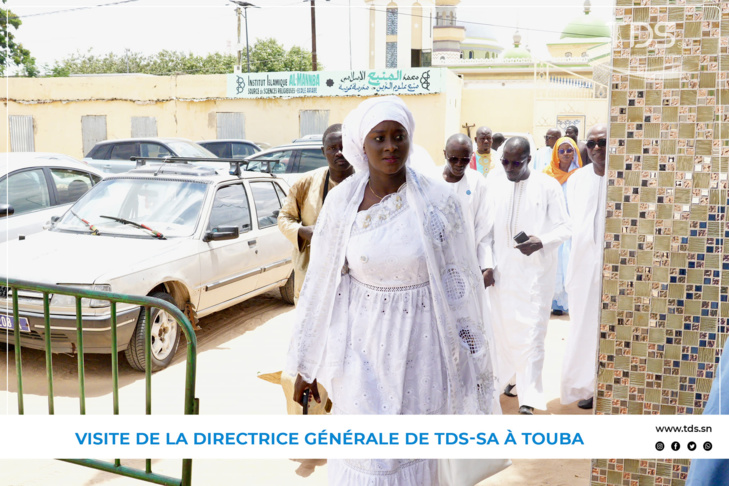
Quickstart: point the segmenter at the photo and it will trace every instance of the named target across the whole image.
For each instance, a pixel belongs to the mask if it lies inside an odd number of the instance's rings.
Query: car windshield
[[[216,158],[217,156],[203,147],[195,143],[184,141],[169,141],[167,144],[178,157],[191,157],[212,158]]]
[[[103,216],[120,218],[142,224],[167,237],[179,237],[192,235],[199,220],[207,185],[201,182],[176,181],[153,179],[109,179],[101,182],[79,200],[54,226],[54,230],[79,232],[103,235],[121,235],[145,238],[151,237],[150,232]]]

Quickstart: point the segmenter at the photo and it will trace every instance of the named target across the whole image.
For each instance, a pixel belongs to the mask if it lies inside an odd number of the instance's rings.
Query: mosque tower
[[[435,0],[435,10],[436,16],[435,23],[433,27],[433,58],[436,64],[447,64],[457,61],[461,58],[461,44],[464,40],[466,36],[466,27],[457,24],[457,6],[461,0]]]
[[[432,27],[436,4],[449,3],[457,4],[460,0],[364,0],[369,6],[369,69],[421,67],[430,66],[434,43]]]

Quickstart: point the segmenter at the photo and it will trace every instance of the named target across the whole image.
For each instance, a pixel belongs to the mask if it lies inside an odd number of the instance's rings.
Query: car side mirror
[[[239,228],[236,226],[220,226],[222,227],[217,227],[210,231],[206,232],[203,238],[203,242],[216,241],[221,241],[226,240],[235,239],[239,237]]]
[[[12,205],[8,204],[0,204],[0,217],[13,215],[14,213],[14,209]]]
[[[42,228],[45,230],[52,228],[61,218],[61,216],[55,215],[50,218],[50,220],[45,223]]]

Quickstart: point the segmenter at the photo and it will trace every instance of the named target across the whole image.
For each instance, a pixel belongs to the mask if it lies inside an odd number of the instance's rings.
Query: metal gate
[[[10,278],[7,282],[7,298],[12,298],[13,335],[15,347],[15,361],[18,396],[18,413],[24,415],[22,365],[22,344],[21,321],[18,308],[18,290],[35,291],[43,294],[44,322],[44,335],[49,414],[54,415],[53,373],[52,364],[50,314],[49,308],[51,295],[58,294],[75,297],[79,391],[79,410],[81,415],[85,415],[86,411],[82,308],[81,298],[102,300],[110,302],[111,312],[111,349],[117,349],[117,324],[116,307],[117,303],[127,303],[144,307],[146,322],[151,324],[151,307],[159,308],[165,311],[175,319],[185,335],[187,344],[185,390],[184,397],[184,415],[197,415],[199,410],[199,403],[195,396],[196,362],[196,337],[188,318],[175,306],[158,298],[135,296],[52,285],[43,285]],[[145,470],[132,468],[121,464],[121,459],[116,459],[112,462],[90,459],[62,459],[63,461],[85,466],[157,484],[173,486],[191,486],[192,459],[182,459],[181,479],[153,473],[151,459],[145,459]],[[145,350],[146,399],[145,414],[151,415],[152,396],[151,377],[151,325],[146,325],[145,330]],[[113,399],[113,415],[119,415],[118,352],[111,352]]]

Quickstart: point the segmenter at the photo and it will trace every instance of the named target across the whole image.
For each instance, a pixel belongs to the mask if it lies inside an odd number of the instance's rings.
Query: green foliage
[[[160,75],[187,74],[222,74],[233,73],[237,60],[237,56],[218,53],[213,53],[203,56],[175,51],[164,50],[154,55],[145,56],[141,53],[127,50],[122,54],[108,53],[104,55],[95,55],[90,48],[86,53],[78,52],[60,61],[56,61],[53,66],[46,68],[46,76],[68,76],[72,74],[137,73]],[[288,52],[273,39],[258,40],[251,49],[250,62],[252,72],[299,71],[311,70],[311,56],[310,52],[295,46]],[[246,52],[242,52],[242,71],[247,71]]]
[[[38,70],[35,64],[35,60],[31,55],[29,50],[15,40],[15,35],[10,29],[18,30],[22,22],[12,11],[0,8],[0,75],[6,75],[6,69],[13,66],[22,67],[22,74],[26,76],[37,76]],[[2,0],[3,5],[7,0]]]

